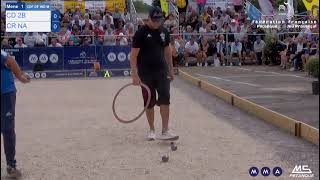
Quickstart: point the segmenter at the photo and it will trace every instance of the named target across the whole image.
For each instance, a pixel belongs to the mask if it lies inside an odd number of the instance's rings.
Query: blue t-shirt
[[[2,95],[6,93],[14,92],[16,91],[13,74],[11,70],[6,67],[5,64],[8,58],[8,54],[5,51],[1,50],[1,95]]]

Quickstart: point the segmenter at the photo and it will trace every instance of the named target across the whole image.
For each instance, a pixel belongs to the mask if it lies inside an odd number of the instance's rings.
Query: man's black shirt
[[[155,73],[162,72],[167,73],[167,68],[168,70],[167,64],[165,60],[164,53],[164,48],[169,45],[170,40],[168,31],[163,27],[158,28],[160,29],[151,29],[146,25],[137,30],[133,38],[133,42],[132,47],[135,48],[140,48],[137,60],[137,64],[138,70],[140,76],[151,75]]]

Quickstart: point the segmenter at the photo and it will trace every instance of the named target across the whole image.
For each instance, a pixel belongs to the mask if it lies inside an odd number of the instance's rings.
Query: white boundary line
[[[197,74],[195,75],[207,78],[215,79],[225,81],[232,82],[234,83],[248,85],[254,87],[262,87],[259,85],[250,83],[235,81],[231,80],[218,77],[214,76],[203,75],[201,74]]]

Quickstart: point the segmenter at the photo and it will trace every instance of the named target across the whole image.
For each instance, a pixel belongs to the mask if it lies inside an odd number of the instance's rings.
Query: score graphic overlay
[[[60,29],[60,25],[54,21],[59,21],[59,16],[55,12],[51,12],[50,4],[42,3],[27,3],[19,2],[17,3],[7,3],[5,8],[6,12],[6,32],[55,32]],[[50,16],[53,15],[53,17]]]

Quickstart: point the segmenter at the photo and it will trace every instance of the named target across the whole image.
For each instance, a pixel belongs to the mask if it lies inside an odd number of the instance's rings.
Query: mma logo
[[[120,52],[118,55],[118,59],[121,63],[122,62],[126,60],[126,54],[124,52]]]
[[[48,62],[48,56],[45,54],[41,54],[39,57],[40,62],[44,64]]]
[[[290,177],[314,177],[314,175],[311,170],[308,166],[309,165],[296,165],[292,171],[292,174],[291,172]]]
[[[51,54],[49,58],[50,62],[54,64],[58,62],[59,58],[57,54]]]
[[[85,58],[86,56],[86,52],[82,51],[80,54],[80,58]]]
[[[110,62],[114,62],[115,61],[117,57],[115,53],[111,52],[107,55],[107,57]]]
[[[33,64],[37,63],[38,59],[38,56],[35,54],[31,54],[29,57],[29,62]]]

